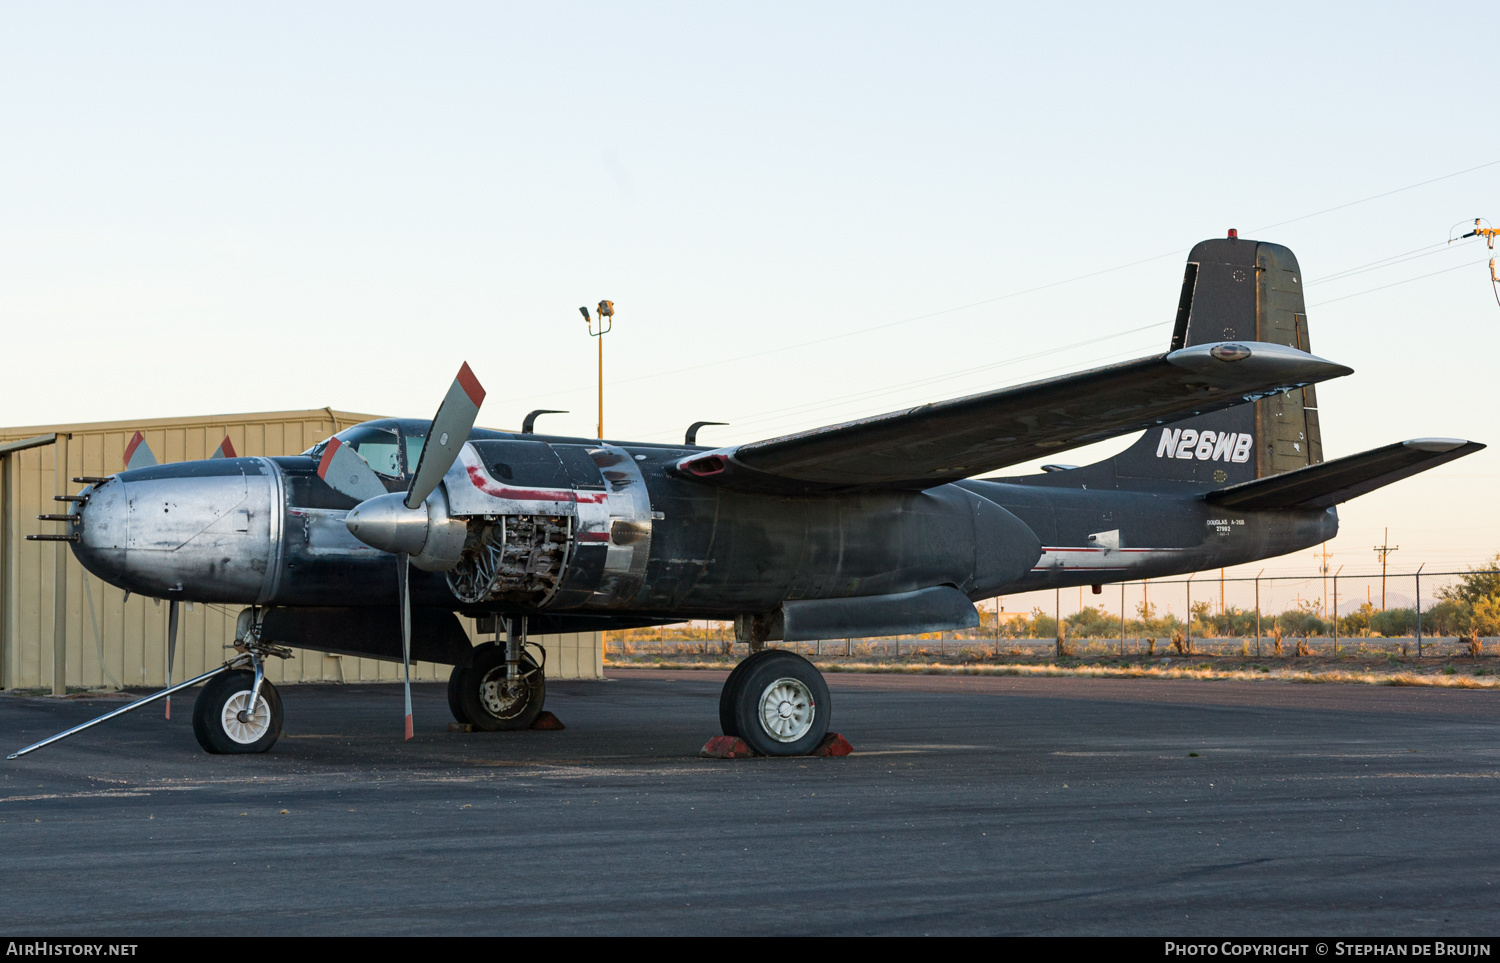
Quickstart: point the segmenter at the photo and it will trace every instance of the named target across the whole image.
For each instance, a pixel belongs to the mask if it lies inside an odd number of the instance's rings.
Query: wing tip
[[[1473,442],[1466,439],[1439,437],[1423,437],[1402,442],[1403,446],[1411,449],[1438,454],[1447,453],[1469,445],[1478,446],[1472,449],[1476,451],[1486,447],[1481,443]]]

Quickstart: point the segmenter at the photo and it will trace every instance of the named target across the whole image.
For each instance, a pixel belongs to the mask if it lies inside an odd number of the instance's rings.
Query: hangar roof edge
[[[0,427],[0,438],[5,440],[54,432],[75,433],[95,431],[138,430],[191,427],[224,426],[285,421],[328,420],[351,424],[386,417],[381,415],[354,413],[325,407],[312,409],[160,418],[147,418],[112,421],[86,422],[7,427]]]

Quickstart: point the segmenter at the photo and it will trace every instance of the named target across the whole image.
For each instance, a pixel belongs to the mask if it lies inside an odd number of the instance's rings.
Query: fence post
[[[1259,588],[1260,574],[1258,574],[1255,579],[1256,636],[1256,656],[1258,660],[1261,656],[1261,637],[1262,633]]]
[[[1338,578],[1343,566],[1341,565],[1334,575],[1333,580],[1333,646],[1335,658],[1339,653],[1338,596]]]
[[[1191,583],[1193,576],[1198,573],[1194,573],[1188,577],[1186,584],[1186,598],[1187,610],[1185,616],[1184,640],[1187,653],[1191,653],[1192,649],[1191,644],[1191,619],[1192,615],[1191,600]]]
[[[1120,642],[1118,650],[1118,656],[1123,657],[1124,646],[1126,631],[1126,583],[1121,582],[1121,601]]]
[[[1417,657],[1421,659],[1423,651],[1423,642],[1421,612],[1420,573],[1425,564],[1424,562],[1415,573],[1416,599],[1416,627]]]

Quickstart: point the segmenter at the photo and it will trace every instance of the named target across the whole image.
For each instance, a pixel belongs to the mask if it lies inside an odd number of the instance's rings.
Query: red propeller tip
[[[457,381],[471,402],[477,407],[481,405],[486,393],[482,386],[465,361],[457,376]]]
[[[410,714],[405,717],[405,740],[410,740],[414,737],[413,718]]]
[[[330,438],[316,471],[317,476],[321,479],[326,479],[326,474],[335,454],[341,446],[340,440],[335,437]]]

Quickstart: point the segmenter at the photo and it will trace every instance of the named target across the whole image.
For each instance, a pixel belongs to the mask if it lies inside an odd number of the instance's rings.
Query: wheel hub
[[[484,677],[480,684],[480,701],[485,710],[498,719],[508,719],[517,716],[525,709],[528,699],[529,684],[525,678],[513,681],[506,678],[505,666],[501,666]]]
[[[773,682],[765,688],[759,701],[759,717],[766,733],[779,742],[787,743],[794,742],[801,738],[812,728],[816,715],[816,708],[812,693],[806,685],[797,679],[785,677]]]
[[[271,724],[271,708],[264,695],[258,695],[253,711],[249,710],[250,690],[246,689],[233,694],[225,703],[221,715],[221,725],[226,735],[237,744],[249,745],[258,741],[269,731]]]

